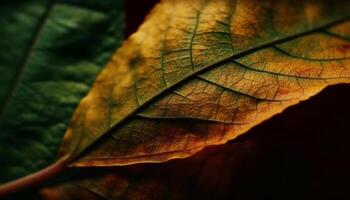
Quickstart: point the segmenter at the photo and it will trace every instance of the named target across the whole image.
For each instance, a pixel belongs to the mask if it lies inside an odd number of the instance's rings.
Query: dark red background
[[[126,22],[127,24],[125,34],[127,38],[131,33],[132,33],[136,31],[139,26],[143,21],[145,17],[159,0],[125,0],[126,16]]]

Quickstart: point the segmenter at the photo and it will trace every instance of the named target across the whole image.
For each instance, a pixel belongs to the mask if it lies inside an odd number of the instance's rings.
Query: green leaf
[[[5,182],[28,174],[44,167],[56,159],[57,155],[57,150],[74,110],[82,97],[86,94],[96,75],[105,64],[111,55],[120,44],[123,37],[123,23],[122,0],[64,0],[60,1],[38,0],[15,0],[3,2],[0,7],[1,16],[0,23],[0,47],[1,51],[0,60],[0,172],[0,182]]]

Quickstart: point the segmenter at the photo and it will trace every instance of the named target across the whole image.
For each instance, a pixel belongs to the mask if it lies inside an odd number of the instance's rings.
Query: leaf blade
[[[142,162],[161,162],[174,158],[186,157],[208,145],[221,144],[245,132],[255,125],[288,107],[308,98],[322,90],[325,86],[339,82],[348,82],[349,70],[347,62],[331,64],[327,67],[341,71],[344,67],[345,74],[334,74],[329,70],[325,72],[332,77],[314,77],[316,68],[321,68],[316,64],[303,63],[299,60],[286,67],[282,65],[293,63],[283,58],[270,46],[279,45],[315,34],[320,31],[335,24],[346,21],[348,15],[345,10],[349,8],[345,2],[339,2],[340,7],[330,11],[326,0],[317,4],[307,1],[302,5],[303,10],[284,2],[276,5],[269,1],[265,4],[253,1],[238,1],[238,5],[233,6],[234,1],[219,1],[219,5],[212,1],[174,1],[168,0],[158,5],[138,32],[129,39],[113,58],[98,78],[90,93],[81,103],[70,129],[68,129],[62,151],[72,156],[73,166],[100,166],[125,165]],[[219,83],[206,77],[226,65],[242,71],[227,73],[227,68],[222,72],[216,72],[219,76]],[[186,119],[215,121],[218,115],[226,119],[213,123],[191,122],[186,123],[178,122],[175,118]],[[239,78],[244,75],[247,80],[245,84],[239,79],[233,83],[234,89],[229,85],[224,86],[229,75]],[[296,16],[293,20],[282,19],[285,9]],[[287,73],[280,73],[274,64],[279,62]],[[150,119],[151,117],[167,119],[165,123]],[[313,43],[308,41],[309,49],[313,54],[318,55],[311,47]],[[275,15],[274,21],[263,13],[271,13]],[[301,81],[300,73],[312,81]],[[169,9],[175,9],[176,17],[172,18]],[[271,69],[267,71],[260,70],[268,64]],[[337,45],[347,45],[347,41],[338,42]],[[328,51],[324,48],[320,48],[322,54]],[[225,100],[221,103],[221,95],[225,95]],[[239,17],[232,18],[232,11]],[[261,66],[249,66],[260,62]],[[263,20],[259,21],[258,16],[264,16]],[[231,24],[228,29],[222,24]],[[259,84],[270,83],[258,88]],[[324,84],[324,78],[331,83]],[[234,101],[238,105],[228,105]],[[229,125],[217,122],[229,122]],[[331,47],[326,42],[325,47]],[[326,58],[327,62],[333,58]],[[249,72],[246,76],[244,70]],[[78,161],[73,160],[79,156]],[[264,101],[258,106],[259,101]],[[227,108],[219,111],[219,108]]]
[[[80,100],[87,92],[96,75],[114,50],[120,43],[123,34],[121,30],[123,26],[122,22],[121,1],[115,1],[93,2],[77,0],[73,1],[68,0],[64,1],[35,1],[29,3],[25,1],[6,3],[6,7],[1,7],[5,12],[6,19],[1,22],[5,28],[1,31],[1,35],[6,35],[9,41],[17,41],[17,32],[22,33],[27,37],[32,36],[34,41],[30,52],[24,56],[29,58],[24,63],[21,75],[16,80],[17,85],[13,87],[13,94],[9,96],[9,100],[0,123],[0,135],[1,175],[1,182],[5,182],[38,170],[46,166],[56,159],[58,147],[62,137],[76,106]],[[18,60],[19,54],[4,54],[1,63],[4,69],[13,69],[17,66],[15,62],[10,63],[5,60]],[[11,47],[24,52],[25,46],[30,44],[22,41]],[[22,10],[32,10],[50,13],[42,18],[42,24],[39,19],[44,15],[36,15],[32,12]],[[36,24],[40,24],[40,33],[27,34],[33,30]],[[1,82],[1,92],[8,88],[9,82],[5,83]],[[6,50],[8,43],[5,39],[0,45],[1,49]],[[0,74],[1,78],[10,77],[10,72]],[[32,22],[33,26],[25,26],[27,22]],[[48,2],[50,9],[46,8]]]

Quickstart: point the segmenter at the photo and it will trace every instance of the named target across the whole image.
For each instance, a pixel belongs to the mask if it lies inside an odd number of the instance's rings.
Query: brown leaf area
[[[139,163],[163,162],[171,159],[188,157],[209,145],[222,144],[244,133],[256,125],[289,107],[316,94],[329,85],[350,82],[349,22],[347,19],[350,8],[349,1],[321,1],[306,0],[297,5],[289,1],[227,0],[164,0],[156,6],[136,33],[131,36],[117,52],[99,76],[90,92],[81,102],[76,112],[71,126],[66,133],[61,154],[70,156],[73,166],[118,166]],[[293,17],[289,19],[286,14]]]
[[[350,177],[348,151],[349,129],[346,125],[348,117],[348,86],[339,85],[337,90],[330,89],[279,114],[283,110],[318,93],[329,85],[349,82],[350,72],[350,21],[345,19],[349,12],[349,4],[345,1],[303,1],[296,4],[289,1],[257,0],[232,1],[228,0],[163,0],[152,12],[138,31],[127,40],[98,78],[93,88],[77,110],[72,126],[68,131],[62,151],[72,157],[80,156],[71,166],[115,166],[100,168],[72,168],[73,179],[42,189],[40,193],[44,200],[55,200],[180,199],[349,199],[347,181]],[[246,135],[233,139],[248,131]],[[270,120],[259,124],[272,116]]]
[[[348,199],[348,182],[350,175],[348,171],[350,161],[348,156],[349,148],[349,126],[347,125],[349,108],[345,106],[349,103],[349,87],[345,85],[330,88],[310,100],[288,109],[283,113],[256,127],[243,136],[225,145],[210,147],[188,158],[155,164],[140,164],[129,166],[109,168],[81,169],[76,170],[76,177],[70,182],[46,188],[40,192],[45,200],[93,200],[140,199],[285,199]]]

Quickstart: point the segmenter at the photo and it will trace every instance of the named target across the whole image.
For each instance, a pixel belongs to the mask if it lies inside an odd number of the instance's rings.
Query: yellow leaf
[[[316,94],[329,85],[350,82],[350,23],[349,19],[350,1],[317,1],[307,0],[297,3],[289,1],[257,0],[164,0],[157,5],[137,32],[128,39],[97,78],[91,91],[81,102],[76,112],[71,126],[66,133],[60,154],[70,157],[73,166],[112,166],[146,162],[162,162],[170,159],[187,157],[209,145],[222,144],[244,133],[252,127],[289,107]]]

